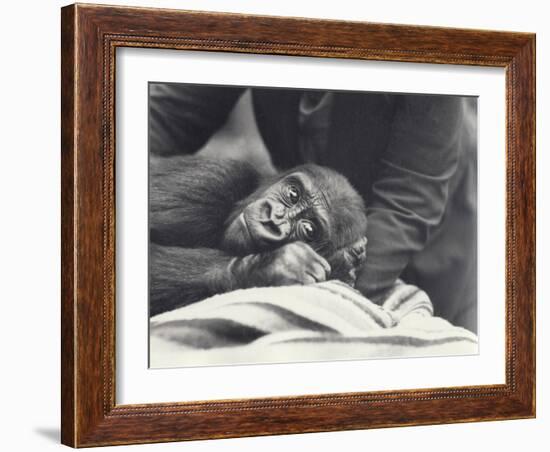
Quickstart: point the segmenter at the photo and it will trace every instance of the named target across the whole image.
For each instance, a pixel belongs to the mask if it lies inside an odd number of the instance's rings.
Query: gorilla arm
[[[220,250],[205,248],[185,248],[174,246],[165,246],[157,244],[151,244],[150,251],[150,308],[149,315],[151,316],[193,303],[214,294],[227,291],[231,286],[231,277],[229,267],[232,258]]]
[[[239,257],[233,257],[219,250],[207,248],[185,248],[152,244],[151,249],[151,293],[150,312],[151,316],[193,303],[212,295],[237,289],[258,286],[276,286],[294,284],[307,284],[324,281],[332,271],[327,261],[306,244],[301,242],[292,242],[270,251]]]
[[[292,242],[274,250],[240,257],[233,257],[218,249],[169,247],[155,244],[151,245],[151,295],[150,312],[151,316],[199,301],[210,296],[238,289],[259,286],[278,286],[296,284],[308,284],[325,281],[328,277],[341,280],[353,286],[355,282],[357,269],[363,264],[365,257],[366,238],[362,238],[351,246],[337,251],[327,261],[313,250],[310,246],[302,242]]]

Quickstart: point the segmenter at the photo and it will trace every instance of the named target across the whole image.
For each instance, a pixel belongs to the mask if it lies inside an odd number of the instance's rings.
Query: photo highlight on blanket
[[[477,166],[478,100],[476,96],[209,85],[149,81],[148,87],[149,219],[149,368],[157,368],[465,355],[478,354],[477,204],[478,194]]]

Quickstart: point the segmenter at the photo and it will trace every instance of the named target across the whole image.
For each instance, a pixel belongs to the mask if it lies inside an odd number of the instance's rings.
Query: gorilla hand
[[[325,281],[331,273],[331,268],[327,261],[313,250],[309,245],[299,241],[286,244],[274,250],[258,254],[253,254],[240,258],[236,258],[232,260],[229,267],[233,277],[236,288],[242,288],[264,286],[277,286],[297,284],[308,284]]]
[[[331,275],[331,279],[338,279],[354,287],[357,276],[357,271],[364,262],[366,258],[366,249],[367,239],[362,237],[351,245],[338,250],[327,259],[331,266],[332,270]]]

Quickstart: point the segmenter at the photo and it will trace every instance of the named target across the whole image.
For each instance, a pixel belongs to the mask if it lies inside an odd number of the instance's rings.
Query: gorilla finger
[[[326,280],[326,274],[324,268],[323,268],[319,266],[314,266],[314,267],[306,271],[307,275],[312,277],[315,281],[313,282],[322,282]]]
[[[310,261],[318,263],[324,267],[329,273],[331,269],[330,265],[326,259],[318,253],[312,248],[308,245],[306,244],[304,245],[308,248],[303,248],[303,251],[306,252],[306,255]]]
[[[359,240],[352,246],[350,250],[351,256],[355,265],[357,266],[363,263],[366,258],[366,249],[367,241],[366,237]]]
[[[332,270],[330,266],[331,265],[326,266],[321,262],[320,261],[317,268],[316,266],[317,272],[314,274],[319,274],[320,280],[322,281],[327,280],[330,276]]]
[[[316,253],[317,258],[316,261],[322,268],[325,274],[325,279],[329,276],[332,270],[331,266],[326,259]]]
[[[314,276],[309,273],[306,273],[302,279],[303,279],[303,284],[305,285],[314,284],[317,282],[318,282]]]

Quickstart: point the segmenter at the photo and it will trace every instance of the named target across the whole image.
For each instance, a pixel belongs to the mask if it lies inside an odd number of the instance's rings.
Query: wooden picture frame
[[[382,427],[525,418],[535,417],[535,34],[259,16],[76,4],[62,8],[62,368],[62,443],[75,447],[373,428]],[[502,67],[506,74],[506,383],[498,385],[331,394],[322,395],[117,406],[115,402],[115,104],[115,50],[119,47],[138,47],[339,58]]]

